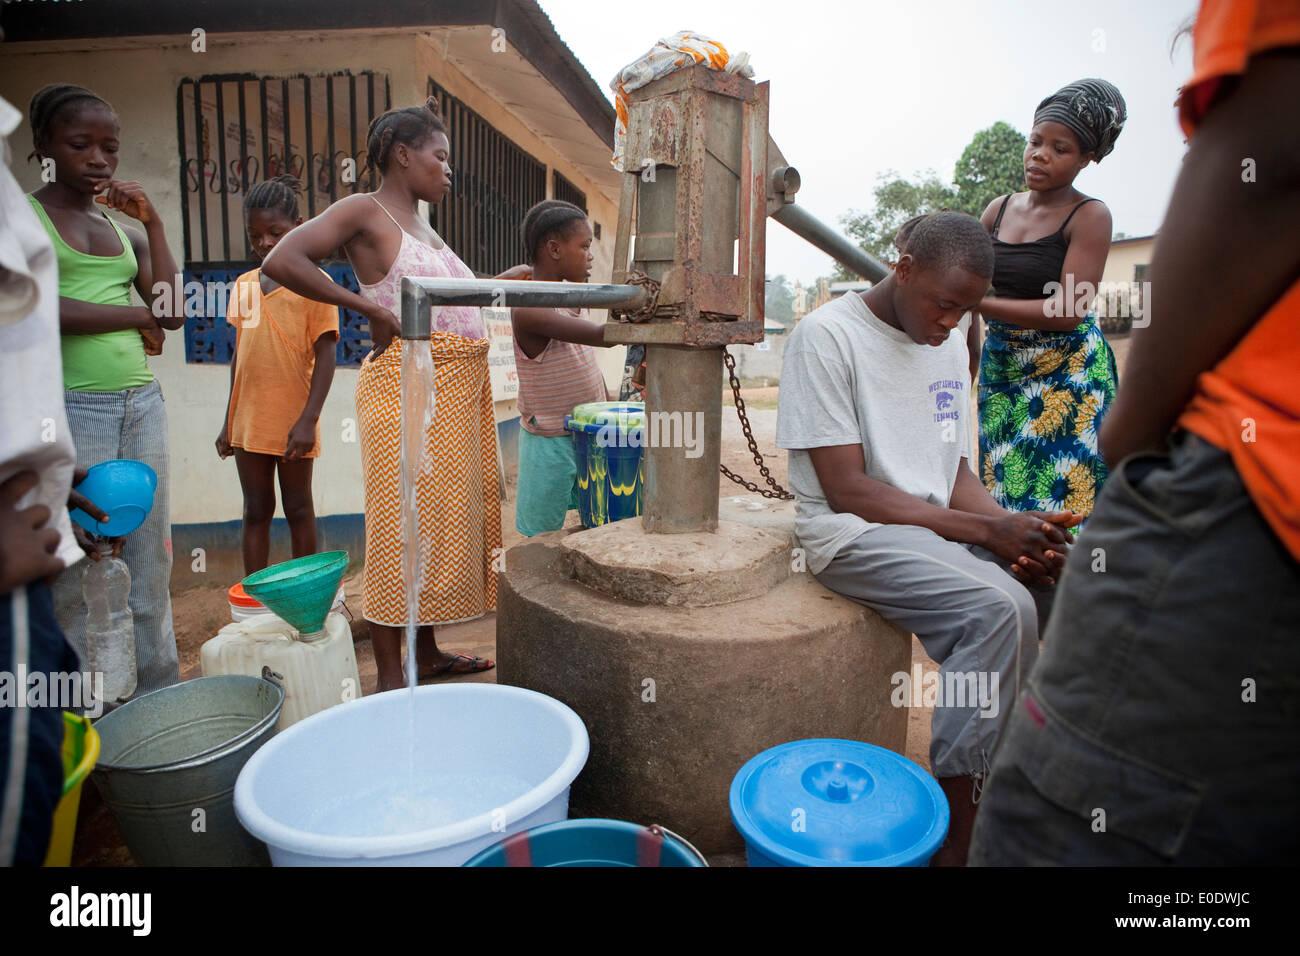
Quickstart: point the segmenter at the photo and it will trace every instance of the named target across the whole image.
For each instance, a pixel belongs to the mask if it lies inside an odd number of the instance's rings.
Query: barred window
[[[568,180],[557,171],[553,171],[553,184],[552,195],[554,199],[569,202],[581,208],[584,212],[588,212],[586,194]]]
[[[182,79],[176,92],[185,279],[214,287],[252,268],[256,261],[247,243],[242,206],[245,194],[255,184],[285,173],[298,177],[305,189],[298,199],[303,218],[312,218],[342,196],[378,187],[378,173],[366,161],[366,132],[373,117],[390,108],[390,89],[387,74],[365,71],[274,78],[245,74],[212,75]],[[186,328],[187,361],[196,362],[228,362],[234,349],[234,333],[224,320],[224,307],[188,310]],[[370,346],[365,319],[341,309],[338,364],[356,366]],[[321,264],[336,281],[356,291],[355,275],[344,258]]]
[[[182,80],[178,91],[178,123],[183,193],[182,212],[186,261],[208,265],[220,262],[247,262],[253,259],[245,236],[242,213],[243,196],[254,184],[287,172],[303,182],[305,193],[300,202],[305,219],[316,215],[341,196],[378,186],[377,173],[366,162],[366,131],[373,117],[389,108],[388,77],[369,72],[356,75],[344,72],[328,75],[273,78],[234,74]]]
[[[546,198],[546,166],[491,126],[483,117],[443,90],[429,77],[428,94],[438,99],[451,146],[452,190],[442,202],[430,209],[430,224],[472,271],[481,276],[494,275],[522,261],[523,252],[518,230],[529,207]]]

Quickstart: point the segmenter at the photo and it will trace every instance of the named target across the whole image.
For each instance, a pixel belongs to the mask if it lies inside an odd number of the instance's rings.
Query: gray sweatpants
[[[153,507],[143,525],[126,536],[121,555],[132,575],[129,604],[133,614],[137,670],[136,697],[178,682],[178,657],[169,590],[172,561],[171,527],[169,518],[168,435],[166,414],[160,385],[155,381],[139,388],[110,392],[65,391],[65,407],[80,468],[111,459],[133,459],[145,462],[157,472],[158,482]],[[61,574],[52,590],[59,625],[84,664],[86,658],[85,607],[81,580],[90,561],[84,559]]]
[[[910,696],[898,692],[911,684],[896,677],[895,695],[903,704],[918,700],[934,703],[930,757],[932,774],[939,778],[968,775],[982,777],[987,771],[1002,726],[1036,658],[1041,624],[1046,623],[1053,591],[1031,591],[1013,577],[1006,562],[981,547],[950,542],[924,527],[905,525],[884,525],[865,532],[844,548],[816,578],[829,589],[876,610],[881,616],[914,633],[940,668],[938,683]]]

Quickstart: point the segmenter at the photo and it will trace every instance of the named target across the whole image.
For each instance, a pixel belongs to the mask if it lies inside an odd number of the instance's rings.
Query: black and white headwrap
[[[1126,121],[1126,104],[1120,92],[1113,84],[1101,79],[1090,78],[1076,81],[1043,100],[1038,106],[1034,116],[1034,124],[1045,121],[1053,121],[1066,126],[1077,136],[1082,153],[1092,152],[1098,161],[1112,151],[1114,144]]]

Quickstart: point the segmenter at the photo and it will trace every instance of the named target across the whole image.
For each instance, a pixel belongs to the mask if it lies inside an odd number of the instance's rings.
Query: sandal
[[[452,653],[447,661],[428,672],[420,674],[418,679],[422,681],[450,674],[455,675],[478,673],[486,671],[495,667],[495,663],[489,659],[456,653]]]

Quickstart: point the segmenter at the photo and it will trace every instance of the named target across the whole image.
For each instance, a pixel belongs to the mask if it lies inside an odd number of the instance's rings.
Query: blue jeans
[[[169,590],[172,561],[172,542],[169,516],[168,435],[166,414],[161,389],[156,381],[138,388],[115,392],[65,391],[65,407],[80,468],[113,459],[133,459],[145,462],[157,472],[158,482],[153,507],[143,525],[126,537],[121,554],[132,577],[129,603],[134,619],[137,673],[136,697],[176,683],[180,677]],[[61,575],[54,588],[55,607],[59,624],[84,664],[86,659],[85,612],[81,580],[88,562],[82,560]]]
[[[977,816],[970,857],[971,865],[1156,865],[1295,864],[1300,846],[1300,568],[1250,500],[1228,454],[1187,433],[1179,434],[1170,455],[1136,454],[1115,468],[1085,531],[1070,554],[1036,668],[1014,709]]]

